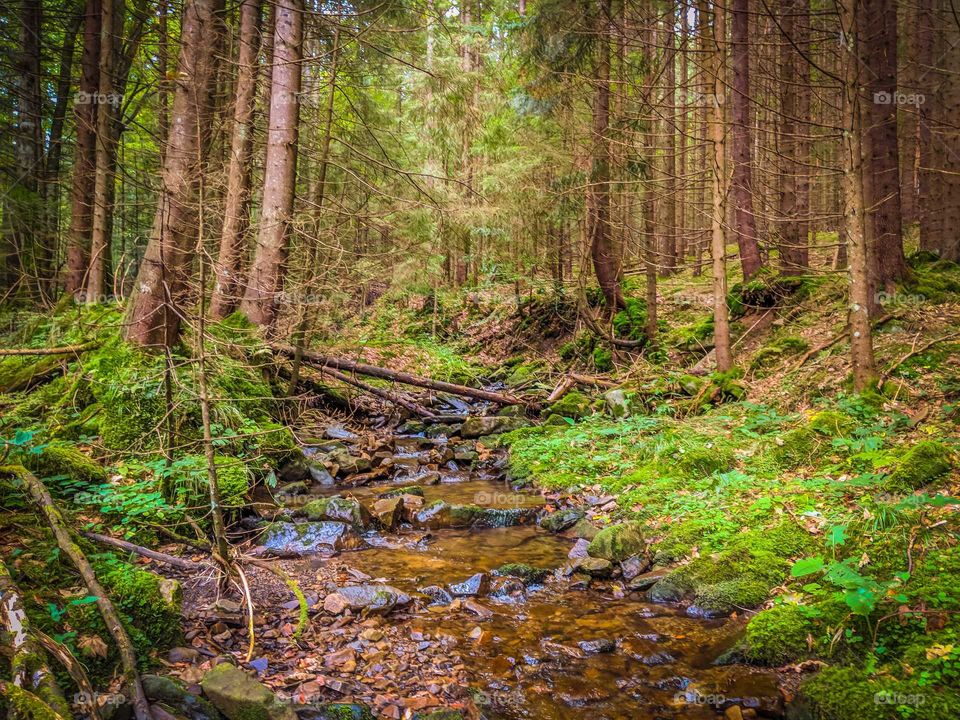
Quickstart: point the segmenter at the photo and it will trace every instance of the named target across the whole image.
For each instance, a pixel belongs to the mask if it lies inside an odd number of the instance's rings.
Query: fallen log
[[[302,356],[303,362],[319,368],[327,368],[390,380],[398,383],[431,389],[503,405],[531,405],[531,403],[513,395],[485,390],[432,379],[410,373],[402,372],[341,358],[330,356],[314,351],[304,350]],[[271,350],[292,358],[297,350],[292,346],[280,344],[270,344]]]
[[[316,369],[322,374],[342,382],[353,386],[393,404],[404,408],[414,414],[424,418],[431,418],[435,416],[433,412],[413,401],[397,393],[390,392],[376,387],[329,367],[320,367]]]
[[[118,613],[86,557],[71,537],[61,512],[44,485],[37,477],[21,466],[13,466],[4,469],[20,478],[37,507],[45,518],[52,531],[60,550],[77,569],[90,595],[95,597],[101,615],[119,651],[125,680],[131,699],[136,720],[153,720],[149,703],[144,692],[137,664],[137,659],[134,647],[127,632],[123,626]]]
[[[49,668],[42,645],[37,638],[23,607],[22,594],[14,582],[5,564],[0,560],[0,626],[4,631],[4,639],[9,645],[9,659],[13,684],[35,695],[58,714],[65,718],[71,717],[70,708],[53,672]]]

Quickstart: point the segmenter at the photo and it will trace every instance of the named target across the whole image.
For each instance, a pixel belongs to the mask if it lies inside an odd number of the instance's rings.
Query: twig
[[[245,662],[249,663],[253,657],[255,645],[254,622],[254,610],[252,597],[246,575],[238,564],[235,569],[241,581],[245,603],[247,607],[248,625],[248,632],[249,636],[247,653]]]
[[[913,349],[888,367],[881,376],[887,378],[904,363],[911,358],[925,351],[931,347],[942,342],[949,340],[956,337],[960,337],[960,331],[951,333],[932,340],[919,347]]]
[[[308,605],[305,597],[297,582],[282,569],[264,560],[243,554],[240,559],[245,563],[258,567],[274,574],[282,580],[294,594],[298,602],[299,608],[299,620],[293,636],[295,639],[300,637],[305,627],[308,620]]]
[[[0,357],[7,356],[30,356],[53,355],[80,353],[97,347],[101,343],[97,342],[90,342],[82,344],[50,348],[28,348],[0,349]]]
[[[81,691],[84,697],[89,699],[88,710],[92,720],[102,720],[99,706],[96,701],[96,694],[83,665],[63,645],[39,630],[35,630],[35,634],[38,640],[50,654],[54,656],[64,667],[73,681]]]

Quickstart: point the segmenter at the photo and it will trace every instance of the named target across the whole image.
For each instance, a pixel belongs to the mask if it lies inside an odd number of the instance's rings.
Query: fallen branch
[[[533,404],[515,396],[441,381],[409,373],[384,368],[341,358],[324,355],[315,351],[303,350],[303,362],[322,368],[327,368],[390,380],[398,383],[447,392],[456,395],[469,397],[502,405],[528,405]],[[292,346],[279,344],[270,344],[271,350],[292,358],[296,351]]]
[[[820,345],[813,348],[800,357],[793,369],[795,371],[802,367],[810,358],[825,350],[829,349],[842,340],[849,334],[849,326],[834,337],[828,341]],[[891,314],[887,314],[875,320],[872,325],[875,328],[898,316]]]
[[[608,379],[596,376],[591,376],[574,373],[570,373],[569,377],[579,384],[584,385],[592,385],[600,387],[613,388],[620,387],[621,384]]]
[[[5,632],[5,641],[9,643],[11,675],[14,685],[34,694],[58,714],[67,718],[71,716],[70,708],[54,674],[50,670],[42,646],[31,627],[23,606],[22,595],[13,580],[5,564],[0,561],[0,626]]]
[[[960,336],[960,330],[932,340],[919,347],[914,348],[888,367],[882,374],[882,378],[887,378],[897,369],[901,366],[908,360],[920,354],[935,345],[940,343]]]
[[[97,347],[101,343],[97,342],[89,342],[87,343],[67,346],[48,348],[28,348],[0,349],[0,357],[9,356],[34,356],[51,355],[72,354],[84,352]]]
[[[28,490],[31,497],[47,521],[61,551],[78,570],[90,595],[96,597],[96,602],[105,623],[119,650],[124,675],[131,699],[136,720],[153,720],[137,667],[137,657],[132,643],[111,600],[97,578],[91,565],[70,535],[62,514],[43,483],[34,475],[21,466],[14,466],[5,469],[20,478]]]
[[[84,705],[93,720],[102,720],[99,705],[96,700],[96,693],[84,667],[63,644],[56,641],[41,631],[35,630],[35,635],[42,646],[64,667],[76,686],[81,692],[80,698],[88,701]]]
[[[575,386],[576,382],[570,375],[565,375],[559,382],[547,398],[545,402],[548,406],[553,404],[560,400],[565,395]]]
[[[368,393],[404,408],[414,414],[424,418],[431,418],[435,416],[433,412],[411,400],[399,394],[376,387],[329,367],[321,367],[316,369],[322,374],[358,388]]]
[[[183,558],[176,557],[131,543],[127,541],[92,532],[83,532],[84,536],[94,541],[130,552],[188,571],[202,571],[210,568],[206,565]]]

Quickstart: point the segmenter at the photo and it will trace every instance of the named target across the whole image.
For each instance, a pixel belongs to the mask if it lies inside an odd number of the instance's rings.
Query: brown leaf
[[[78,649],[84,654],[91,657],[106,658],[110,649],[105,642],[98,636],[94,635],[89,635],[81,637],[77,644]]]

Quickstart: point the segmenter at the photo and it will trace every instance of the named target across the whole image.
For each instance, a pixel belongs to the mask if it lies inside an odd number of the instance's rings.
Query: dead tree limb
[[[66,647],[41,631],[35,629],[34,633],[41,645],[64,667],[76,686],[81,692],[81,698],[89,701],[82,704],[90,715],[92,720],[102,720],[99,705],[96,701],[96,693],[82,663],[77,660]]]
[[[50,671],[42,645],[31,627],[23,606],[22,594],[14,582],[5,564],[0,561],[0,627],[4,632],[4,642],[9,645],[11,653],[10,662],[12,678],[14,685],[34,694],[57,713],[67,718],[71,717],[70,708],[54,674]]]
[[[206,565],[183,558],[176,557],[131,543],[127,541],[92,532],[83,532],[84,536],[94,541],[143,556],[184,570],[196,572],[211,569]]]
[[[58,712],[36,695],[10,682],[0,679],[0,707],[7,705],[17,708],[25,706],[29,707],[33,706],[41,709],[40,712],[24,713],[19,713],[15,711],[9,713],[10,718],[31,718],[31,720],[68,720],[72,718],[72,714],[64,715]]]
[[[86,557],[71,537],[64,518],[45,486],[38,478],[21,466],[14,466],[5,469],[20,478],[28,490],[31,497],[49,524],[60,549],[77,569],[90,595],[94,596],[102,617],[119,650],[125,680],[130,694],[136,720],[153,720],[137,667],[137,657],[132,643],[114,606]]]
[[[832,347],[845,338],[849,333],[849,328],[846,327],[838,334],[826,342],[819,345],[813,348],[800,357],[793,369],[795,371],[802,367],[810,358]],[[892,314],[888,314],[876,319],[873,323],[873,327],[875,328],[898,316]]]
[[[32,356],[53,355],[72,354],[81,353],[95,348],[100,344],[97,342],[91,342],[87,343],[60,347],[46,348],[26,348],[0,349],[0,357],[11,356]]]
[[[891,374],[908,360],[920,354],[935,345],[960,336],[960,332],[955,332],[934,339],[918,347],[914,348],[899,359],[886,368],[882,375],[883,378],[888,378]]]
[[[432,379],[410,373],[402,372],[345,359],[324,355],[315,351],[303,350],[303,362],[321,368],[327,368],[390,380],[398,383],[431,389],[503,405],[531,405],[531,403],[513,395],[484,390]],[[270,344],[271,349],[287,357],[293,357],[296,349],[292,346],[280,344]]]
[[[423,418],[432,418],[436,414],[425,407],[399,394],[376,387],[329,367],[318,367],[317,369],[321,374],[358,388],[368,393],[404,408],[410,412]]]

